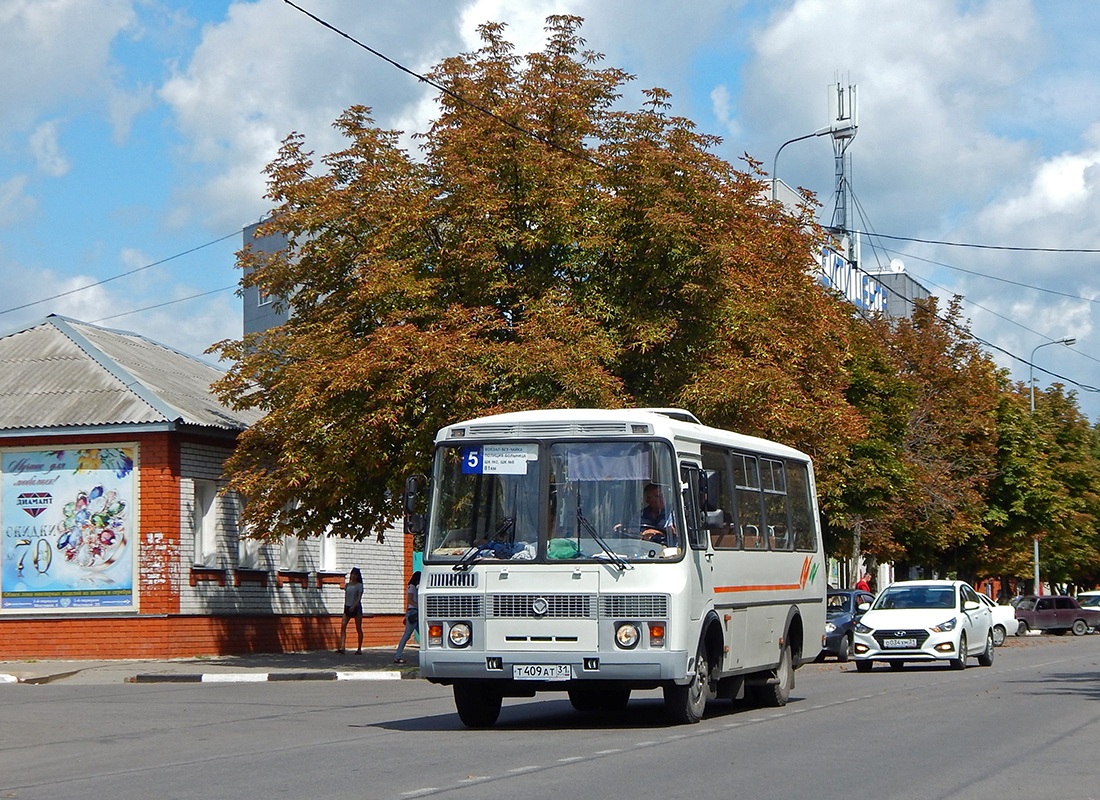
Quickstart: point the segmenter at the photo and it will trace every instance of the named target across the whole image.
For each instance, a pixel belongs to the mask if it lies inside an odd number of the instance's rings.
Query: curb
[[[382,681],[420,678],[418,671],[380,670],[337,671],[331,670],[312,670],[295,672],[254,672],[181,674],[177,673],[151,674],[139,674],[121,679],[127,683],[228,683],[338,680],[347,681]],[[79,670],[54,675],[23,677],[8,673],[0,673],[0,684],[18,684],[41,685],[75,675]]]
[[[266,682],[321,680],[365,681],[370,680],[401,680],[407,676],[400,671],[340,671],[314,670],[306,672],[277,672],[269,673],[251,672],[229,673],[165,674],[139,674],[126,680],[130,683],[188,683],[192,682],[215,683]],[[411,674],[406,677],[413,678],[418,676]]]

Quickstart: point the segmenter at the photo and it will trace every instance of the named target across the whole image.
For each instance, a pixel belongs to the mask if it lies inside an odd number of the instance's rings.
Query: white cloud
[[[58,140],[58,129],[59,121],[55,119],[39,124],[30,135],[28,141],[30,150],[39,169],[48,176],[59,177],[67,173],[70,168],[70,163],[61,150]]]
[[[25,193],[29,178],[25,175],[15,175],[0,184],[0,228],[10,227],[23,220],[37,207],[35,201]]]
[[[38,118],[61,104],[82,104],[93,107],[104,95],[111,75],[110,47],[116,36],[134,24],[133,0],[100,0],[90,3],[85,0],[6,0],[0,7],[0,74],[19,78],[0,81],[0,129],[9,134],[33,126]]]
[[[259,0],[253,3],[232,3],[225,21],[207,27],[191,59],[160,88],[159,98],[171,108],[184,143],[180,156],[188,163],[189,187],[177,197],[184,207],[174,212],[177,219],[193,220],[197,215],[220,228],[256,218],[267,209],[263,168],[275,157],[280,142],[293,131],[305,134],[308,148],[321,155],[344,145],[331,126],[341,112],[355,103],[371,106],[377,122],[388,127],[393,119],[414,120],[427,86],[278,0]],[[457,42],[452,2],[421,3],[415,16],[400,8],[362,7],[333,0],[319,0],[308,7],[313,14],[412,70],[424,72],[440,55],[452,53]]]
[[[728,89],[724,84],[719,84],[712,89],[710,95],[712,106],[712,112],[718,121],[731,137],[738,137],[741,133],[741,128],[734,113],[733,102]]]

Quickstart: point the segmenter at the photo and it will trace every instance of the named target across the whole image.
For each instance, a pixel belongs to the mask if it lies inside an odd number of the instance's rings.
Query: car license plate
[[[569,664],[532,664],[528,665],[518,664],[513,666],[513,680],[544,680],[553,681],[570,680],[572,676],[572,670]]]
[[[883,640],[883,647],[889,649],[914,649],[918,646],[916,638],[910,637],[905,638],[889,638]]]

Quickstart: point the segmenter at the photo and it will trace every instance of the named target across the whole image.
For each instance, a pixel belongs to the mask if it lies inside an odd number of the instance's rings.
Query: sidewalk
[[[343,654],[327,651],[261,654],[168,660],[42,661],[0,661],[0,684],[24,683],[39,684],[62,682],[73,684],[151,683],[158,682],[247,682],[309,680],[398,680],[418,677],[418,648],[410,644],[406,649],[407,665],[394,664],[392,647],[365,649],[360,656],[352,652]]]

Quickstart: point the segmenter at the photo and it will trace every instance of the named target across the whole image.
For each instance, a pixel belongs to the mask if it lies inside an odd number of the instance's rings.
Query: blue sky
[[[849,150],[859,229],[897,237],[1024,248],[1100,250],[1100,52],[1092,40],[1100,25],[1100,3],[1012,0],[791,0],[787,2],[499,0],[353,3],[339,0],[295,0],[299,5],[410,68],[423,72],[443,57],[475,47],[477,23],[502,20],[521,53],[542,48],[544,16],[555,12],[582,15],[588,45],[637,77],[634,90],[658,85],[673,91],[674,110],[725,139],[718,152],[732,160],[747,152],[770,170],[777,146],[827,124],[826,88],[835,81],[859,86],[859,131]],[[286,134],[300,131],[319,154],[339,147],[330,125],[343,109],[359,102],[373,107],[379,124],[408,131],[423,130],[434,111],[427,87],[318,25],[282,0],[0,0],[0,67],[9,78],[0,85],[0,332],[12,331],[52,313],[133,331],[193,354],[241,332],[241,300],[233,293],[241,228],[265,213],[263,169]],[[1033,362],[1040,387],[1061,375],[1094,421],[1100,417],[1100,336],[1097,327],[1100,254],[962,248],[891,239],[865,241],[862,262],[870,269],[899,257],[912,275],[941,296],[961,294],[974,331],[1018,380],[1027,381],[1034,347],[1065,337],[1076,337],[1076,345],[1042,347]],[[826,221],[832,212],[833,153],[827,138],[812,138],[784,148],[778,171],[785,182],[818,192]]]

